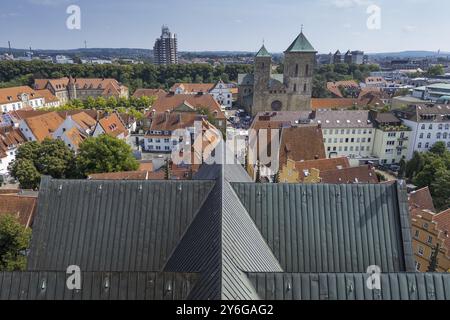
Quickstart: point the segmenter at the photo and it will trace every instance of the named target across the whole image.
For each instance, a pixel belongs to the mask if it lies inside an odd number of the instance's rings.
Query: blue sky
[[[179,36],[179,48],[184,51],[229,50],[256,51],[264,40],[269,52],[282,52],[299,33],[303,23],[305,33],[315,48],[323,54],[334,50],[361,49],[367,52],[384,52],[410,50],[450,51],[450,28],[448,24],[450,1],[445,0],[257,0],[71,0],[0,0],[0,47],[6,47],[9,39],[16,48],[66,49],[83,47],[86,39],[89,47],[119,47],[152,48],[155,38],[159,36],[162,23],[167,25]],[[70,30],[66,29],[67,7],[76,3],[81,9],[81,30]],[[370,4],[376,4],[381,10],[381,30],[368,30],[366,23],[369,16],[366,11]]]

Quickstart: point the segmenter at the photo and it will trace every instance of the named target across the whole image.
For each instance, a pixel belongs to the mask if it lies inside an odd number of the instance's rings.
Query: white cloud
[[[373,2],[369,0],[333,0],[332,3],[335,7],[342,8],[351,8],[361,6],[367,6],[371,4]]]
[[[70,4],[68,3],[73,2],[75,1],[67,0],[27,0],[32,4],[46,6],[56,6]]]
[[[417,27],[415,26],[409,25],[405,25],[407,26],[403,26],[402,30],[403,32],[407,32],[407,33],[416,31]]]

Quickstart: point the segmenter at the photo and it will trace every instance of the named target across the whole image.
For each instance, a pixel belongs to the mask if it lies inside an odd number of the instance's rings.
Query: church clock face
[[[274,111],[281,111],[282,107],[282,103],[280,101],[276,100],[274,101],[273,101],[271,105],[271,109]]]

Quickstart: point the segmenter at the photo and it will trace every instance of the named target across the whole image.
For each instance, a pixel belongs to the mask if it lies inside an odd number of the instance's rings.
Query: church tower
[[[266,49],[264,45],[263,45],[255,57],[254,70],[254,93],[257,94],[268,90],[271,72],[271,64],[272,62],[270,53]]]
[[[303,108],[303,104],[310,104],[313,82],[313,73],[316,61],[316,54],[317,52],[306,38],[302,31],[300,34],[288,48],[284,53],[285,54],[284,63],[284,75],[283,77],[287,92],[293,96],[293,102],[295,105],[299,104]]]

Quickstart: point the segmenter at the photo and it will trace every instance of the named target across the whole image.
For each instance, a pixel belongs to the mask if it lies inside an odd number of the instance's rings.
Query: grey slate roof
[[[196,274],[178,273],[136,272],[81,272],[81,290],[68,290],[66,286],[67,276],[66,272],[5,272],[0,274],[0,300],[179,300],[187,298],[198,277]]]
[[[84,271],[160,271],[169,256],[192,221],[204,200],[205,196],[214,186],[214,181],[185,181],[181,182],[169,181],[162,182],[154,181],[123,181],[53,180],[43,179],[40,190],[37,215],[34,226],[28,266],[28,271],[64,271],[70,265],[77,265]]]
[[[450,300],[450,274],[428,273],[389,273],[381,274],[381,289],[369,290],[366,285],[369,275],[361,273],[324,273],[314,274],[306,273],[302,274],[296,273],[253,273],[248,275],[260,298],[266,300]]]
[[[27,272],[0,274],[0,295],[11,300],[26,294],[27,299],[74,299],[83,298],[120,299],[124,298],[167,299],[177,298],[198,299],[263,299],[273,297],[287,299],[294,297],[306,298],[353,299],[352,295],[342,296],[342,285],[336,284],[341,277],[350,277],[356,297],[371,299],[364,289],[362,280],[368,266],[376,264],[385,272],[383,298],[396,297],[395,278],[404,291],[403,278],[412,276],[404,273],[414,270],[406,192],[401,185],[314,185],[254,184],[240,165],[214,165],[202,167],[193,181],[75,181],[43,179],[31,245]],[[68,293],[65,288],[66,268],[70,265],[78,265],[87,278],[81,293]],[[426,280],[427,295],[419,294],[419,298],[431,299],[428,290],[448,298],[449,277],[437,274],[432,276],[436,281]],[[110,274],[115,281],[108,296],[103,296],[104,274]],[[290,296],[278,279],[291,279],[290,290],[306,294]],[[42,276],[49,278],[48,292],[42,295],[37,286]],[[417,292],[421,292],[421,277],[416,277]],[[144,286],[149,277],[156,282],[148,288]],[[317,283],[316,277],[328,279]]]
[[[324,185],[274,184],[232,183],[233,187],[283,268],[287,272],[365,272],[369,265],[379,265],[383,272],[395,272],[414,271],[409,219],[406,201],[398,185]]]

